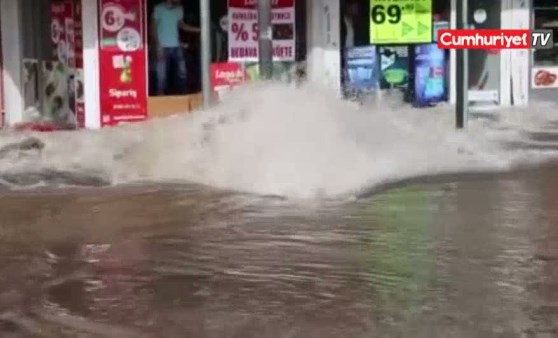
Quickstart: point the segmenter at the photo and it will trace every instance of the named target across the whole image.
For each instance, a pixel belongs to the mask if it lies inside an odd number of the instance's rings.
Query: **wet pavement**
[[[99,188],[45,189],[3,192],[0,196],[0,337],[483,337],[558,337],[558,165],[550,164],[543,167],[508,174],[447,177],[432,181],[421,179],[390,187],[358,200],[341,202],[304,203],[225,192],[199,186],[171,185],[135,185]]]

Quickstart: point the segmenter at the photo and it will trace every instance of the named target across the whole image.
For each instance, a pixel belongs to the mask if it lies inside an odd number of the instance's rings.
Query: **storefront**
[[[554,78],[550,73],[555,71],[552,61],[554,51],[537,51],[536,54],[526,50],[469,50],[469,97],[471,110],[495,111],[497,107],[513,105],[526,105],[531,95],[535,99],[542,96],[556,100],[552,89],[540,89],[532,84],[537,74],[546,76],[547,81]],[[341,2],[337,0],[319,0],[308,4],[308,26],[309,31],[308,50],[308,71],[309,79],[318,84],[325,84],[341,92],[344,72],[343,58],[347,34],[346,23],[343,19],[346,6],[352,1]],[[380,51],[378,59],[381,68],[378,75],[379,87],[383,90],[408,85],[406,74],[412,73],[412,63],[409,46],[418,44],[405,42],[389,44],[375,42],[368,33],[379,29],[370,29],[375,25],[381,25],[388,20],[380,20],[384,15],[376,13],[377,19],[372,19],[371,0],[356,0],[359,23],[355,24],[349,35],[355,46],[376,46]],[[550,16],[554,7],[547,5],[554,0],[548,0],[546,5],[539,4],[542,0],[536,0],[532,3],[522,0],[506,0],[498,1],[468,0],[470,28],[489,29],[528,29],[545,19],[544,27],[551,26],[553,20]],[[432,28],[434,37],[436,25],[446,20],[450,27],[455,29],[457,0],[432,0],[426,5],[432,9]],[[448,53],[446,78],[449,103],[455,103],[456,94],[455,81],[456,72],[455,63],[455,50]],[[399,82],[388,86],[384,77],[386,64],[400,69],[387,73]],[[424,1],[397,1],[403,7]],[[531,18],[531,12],[541,17],[541,19]],[[390,36],[391,41],[396,42],[399,37]],[[416,22],[416,18],[411,18],[410,22]],[[544,87],[558,86],[557,84]]]
[[[199,33],[184,31],[180,34],[181,48],[187,60],[186,82],[176,81],[163,92],[154,89],[157,83],[157,57],[150,36],[153,7],[162,0],[0,0],[0,19],[3,75],[1,84],[6,126],[35,121],[50,121],[71,126],[95,129],[124,122],[142,121],[151,117],[195,109],[200,103],[200,48]],[[273,27],[275,73],[290,79],[294,72],[303,73],[308,81],[337,91],[341,95],[346,73],[345,51],[348,46],[369,45],[379,49],[378,59],[384,68],[379,76],[381,91],[412,84],[416,63],[412,59],[416,44],[405,40],[383,43],[380,38],[388,29],[378,32],[378,27],[389,21],[398,22],[397,11],[372,14],[371,0],[356,0],[356,8],[347,8],[351,1],[329,0],[274,0]],[[470,106],[479,109],[526,104],[530,98],[555,98],[558,82],[554,81],[558,72],[558,48],[546,51],[474,51],[470,53]],[[257,79],[257,20],[255,2],[234,0],[211,1],[213,84],[227,85],[236,74],[243,74],[243,79]],[[556,28],[558,9],[552,0],[505,0],[499,1],[469,0],[469,23],[476,28]],[[428,15],[408,20],[431,39],[421,44],[434,44],[436,25],[445,23],[454,28],[456,0],[399,0],[406,10],[419,3],[430,9]],[[444,75],[447,85],[445,99],[455,102],[455,51],[449,51],[444,57]],[[191,27],[199,27],[199,2],[183,0],[184,22]],[[351,11],[357,16],[348,30],[346,14]],[[381,15],[396,15],[383,21]],[[171,68],[169,79],[178,71]],[[431,22],[421,22],[427,16]]]
[[[27,0],[11,1],[1,0],[0,5],[0,14],[3,74],[2,78],[5,118],[6,125],[11,126],[26,122],[48,122],[63,128],[71,128],[96,127],[86,121],[84,59],[84,30],[82,26],[82,5],[80,0]],[[94,84],[90,81],[87,85]]]
[[[369,78],[362,83],[372,92],[393,91],[410,92],[414,90],[415,82],[414,75],[416,66],[415,55],[425,52],[435,55],[438,60],[441,53],[443,60],[436,74],[445,77],[442,86],[444,100],[452,99],[452,89],[449,85],[455,73],[454,64],[451,60],[455,57],[453,52],[436,51],[436,29],[447,28],[454,20],[453,1],[445,0],[417,0],[388,3],[380,1],[360,0],[341,1],[337,0],[321,0],[308,2],[307,16],[308,38],[308,79],[318,85],[325,85],[347,97],[348,79],[359,74]],[[408,15],[409,11],[415,11],[416,7],[418,15]],[[358,65],[352,68],[351,63]]]
[[[3,74],[6,121],[9,126],[30,122],[45,122],[76,128],[98,128],[129,122],[142,121],[152,117],[188,111],[197,108],[201,102],[199,93],[201,86],[200,71],[199,2],[183,0],[177,6],[183,10],[183,22],[194,30],[180,32],[180,51],[186,59],[186,76],[177,78],[180,69],[168,67],[167,72],[160,72],[160,63],[151,36],[154,9],[162,0],[0,0],[0,15],[4,70]],[[212,69],[219,70],[219,65],[229,61],[241,64],[249,78],[257,78],[257,33],[255,1],[220,0],[211,2]],[[305,1],[282,0],[274,2],[274,18],[273,33],[276,70],[284,75],[304,61],[306,30],[304,23]],[[161,73],[166,75],[164,90],[157,90]]]

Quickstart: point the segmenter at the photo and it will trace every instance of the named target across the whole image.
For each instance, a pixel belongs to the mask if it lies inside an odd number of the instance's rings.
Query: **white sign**
[[[101,15],[101,22],[102,28],[108,31],[112,32],[116,32],[120,30],[125,24],[126,20],[135,21],[136,17],[133,13],[127,13],[121,6],[115,5],[108,5],[103,8]]]
[[[133,28],[126,27],[120,30],[117,34],[117,45],[120,50],[129,52],[138,50],[141,46],[141,37],[139,32]]]
[[[486,20],[487,18],[487,14],[486,10],[481,8],[482,9],[479,9],[475,10],[473,15],[475,22],[479,24],[483,24]]]
[[[229,62],[258,62],[258,55],[259,35],[257,9],[253,4],[247,4],[243,1],[233,1],[229,0],[228,15],[228,58]],[[273,61],[295,61],[295,9],[293,0],[284,0],[275,2],[272,11],[272,29],[270,33],[273,43]]]
[[[470,102],[498,102],[499,100],[499,92],[496,90],[469,90],[468,93],[468,97]]]
[[[531,80],[532,87],[537,89],[544,88],[558,88],[558,66],[552,66],[550,67],[533,67],[531,71],[531,75],[532,81]]]

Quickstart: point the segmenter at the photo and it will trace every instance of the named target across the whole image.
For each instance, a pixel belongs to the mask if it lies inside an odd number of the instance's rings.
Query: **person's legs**
[[[170,58],[169,48],[163,48],[163,57],[158,59],[156,64],[157,82],[157,91],[156,95],[161,96],[159,95],[164,95],[167,88],[167,72],[168,64],[171,58]]]
[[[157,59],[155,53],[151,52],[149,54],[149,72],[148,79],[149,95],[151,96],[158,95],[158,86],[157,65]]]
[[[175,63],[177,72],[175,77],[176,81],[177,89],[180,94],[186,93],[187,80],[187,76],[186,61],[183,48],[180,47],[175,49]]]
[[[183,49],[187,78],[185,82],[185,92],[188,94],[192,93],[193,89],[192,81],[193,81],[194,74],[193,61],[192,54],[191,50],[187,49]]]
[[[170,83],[166,83],[167,88],[172,94],[176,94],[183,93],[184,91],[186,75],[186,71],[184,58],[182,48],[178,47],[166,48],[166,66],[165,71],[170,73],[168,79]]]

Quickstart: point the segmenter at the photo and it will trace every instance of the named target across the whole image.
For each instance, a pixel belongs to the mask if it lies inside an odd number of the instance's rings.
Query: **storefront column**
[[[500,106],[511,106],[511,86],[512,68],[511,59],[512,55],[510,50],[503,49],[499,52],[500,54]],[[501,29],[513,28],[513,6],[511,0],[503,0],[501,3],[501,15],[500,19],[501,23]]]
[[[22,86],[22,31],[21,4],[19,0],[0,0],[0,18],[2,39],[3,63],[3,93],[5,114],[5,124],[9,126],[23,121],[23,99],[21,90]]]
[[[529,98],[529,62],[530,50],[511,50],[511,79],[512,83],[511,90],[512,91],[511,95],[514,106],[524,106],[528,104]],[[513,0],[512,5],[513,9],[512,14],[513,29],[530,29],[531,23],[531,5],[529,1],[521,0]]]
[[[99,48],[98,17],[99,13],[98,8],[98,1],[90,0],[82,0],[83,47],[84,88],[85,114],[85,127],[88,129],[97,129],[101,128],[100,109],[99,82]],[[8,2],[14,0],[3,0]]]
[[[456,49],[450,49],[449,68],[450,68],[449,73],[449,101],[452,105],[456,103],[456,94],[457,96],[456,85],[457,72],[456,63]],[[450,29],[456,29],[457,11],[456,13],[457,4],[457,0],[451,0],[450,5],[450,17],[449,19]]]
[[[340,41],[340,5],[339,0],[312,0],[314,1],[307,1],[307,76],[309,82],[318,86],[323,86],[341,93],[341,63],[340,54],[341,50]]]

